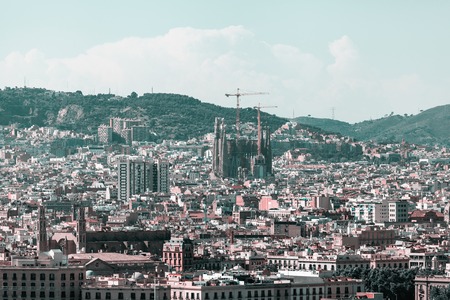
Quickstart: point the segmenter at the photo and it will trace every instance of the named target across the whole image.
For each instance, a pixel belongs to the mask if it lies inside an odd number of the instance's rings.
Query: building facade
[[[48,252],[41,252],[39,258],[34,258],[17,256],[13,256],[11,262],[11,266],[2,266],[2,271],[0,277],[0,281],[1,295],[3,299],[28,299],[63,299],[76,300],[81,299],[81,287],[84,283],[86,270],[84,266],[72,266],[67,264],[67,257],[59,250],[51,250]]]
[[[169,167],[169,163],[161,160],[153,161],[152,159],[138,156],[123,156],[118,159],[117,167],[118,169],[118,199],[124,202],[127,202],[131,196],[149,192],[170,193]]]

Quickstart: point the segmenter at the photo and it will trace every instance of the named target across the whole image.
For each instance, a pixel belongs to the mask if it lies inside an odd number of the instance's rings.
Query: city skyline
[[[415,114],[422,110],[447,103],[450,78],[447,73],[450,61],[445,58],[450,46],[444,37],[450,21],[445,13],[450,4],[439,0],[432,5],[414,1],[363,3],[356,1],[334,3],[330,1],[306,2],[287,1],[280,4],[230,1],[226,3],[199,1],[193,4],[180,1],[136,1],[133,6],[116,1],[80,2],[76,4],[47,1],[43,4],[29,1],[6,2],[0,14],[0,24],[5,30],[0,31],[0,88],[23,85],[66,91],[82,90],[84,94],[113,93],[125,96],[134,91],[138,93],[153,92],[185,94],[203,101],[234,108],[236,102],[224,96],[241,88],[242,92],[266,92],[270,94],[247,98],[241,102],[243,107],[253,107],[259,103],[279,106],[270,113],[285,117],[309,115],[352,122],[381,117],[392,112],[399,114]]]

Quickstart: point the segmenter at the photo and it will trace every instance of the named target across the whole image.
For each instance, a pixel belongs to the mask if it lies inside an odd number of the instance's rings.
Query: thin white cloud
[[[336,116],[347,121],[355,121],[384,115],[388,102],[407,97],[417,102],[430,90],[419,77],[391,79],[375,78],[369,74],[364,66],[370,65],[358,51],[354,42],[347,36],[342,36],[329,44],[329,52],[333,62],[328,65],[314,53],[308,53],[291,45],[266,43],[242,26],[232,26],[221,29],[174,28],[161,36],[148,38],[132,37],[115,42],[96,46],[74,57],[64,58],[48,58],[36,48],[24,53],[14,52],[0,60],[0,83],[4,86],[22,86],[25,76],[29,86],[42,87],[58,90],[81,90],[85,93],[106,93],[110,88],[113,93],[127,95],[134,91],[140,94],[152,91],[186,94],[204,101],[232,107],[235,103],[223,95],[239,88],[244,90],[270,92],[269,96],[247,97],[243,102],[243,106],[253,106],[259,102],[268,105],[279,105],[278,109],[270,112],[290,117],[294,108],[297,115],[308,115],[330,117],[331,107],[336,107]],[[412,93],[410,87],[423,86],[419,96]]]

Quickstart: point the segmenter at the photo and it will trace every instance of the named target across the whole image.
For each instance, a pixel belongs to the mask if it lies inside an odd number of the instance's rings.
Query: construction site
[[[257,111],[257,138],[255,139],[254,135],[242,135],[241,132],[239,109],[240,110],[240,96],[266,94],[268,93],[241,93],[238,88],[236,94],[224,94],[228,97],[235,96],[237,100],[236,111],[236,122],[235,129],[231,128],[228,132],[223,118],[216,117],[214,127],[213,158],[213,171],[216,176],[223,178],[236,178],[240,179],[253,178],[265,178],[272,174],[272,153],[270,137],[270,129],[266,126],[262,126],[260,108],[274,108],[277,106],[263,106],[259,105],[254,107]]]

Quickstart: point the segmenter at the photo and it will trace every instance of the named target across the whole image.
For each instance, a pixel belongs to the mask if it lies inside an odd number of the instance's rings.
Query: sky
[[[141,0],[126,1],[104,0],[65,1],[61,0],[1,0],[0,19],[0,88],[20,86],[37,87],[61,91],[81,91],[86,94],[112,93],[125,96],[134,91],[140,95],[149,92],[182,94],[222,106],[235,107],[235,97],[226,97],[225,93],[249,93],[240,98],[242,107],[265,106],[278,106],[265,111],[284,117],[310,116],[322,118],[331,118],[352,123],[382,117],[393,112],[397,114],[416,114],[422,110],[449,103],[450,87],[450,1],[385,1],[285,0],[281,1],[227,0],[167,0],[163,1]]]

